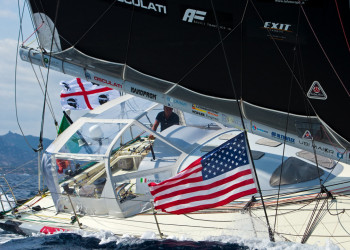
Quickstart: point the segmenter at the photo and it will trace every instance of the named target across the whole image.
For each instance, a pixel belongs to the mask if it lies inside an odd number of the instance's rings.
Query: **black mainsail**
[[[184,0],[136,0],[56,1],[30,0],[32,15],[39,36],[41,52],[23,46],[20,53],[23,60],[118,89],[145,98],[217,121],[229,126],[242,127],[236,100],[240,100],[246,127],[250,132],[279,141],[345,162],[350,162],[350,131],[348,127],[347,110],[350,105],[350,10],[349,1],[327,0],[221,0],[204,1]]]

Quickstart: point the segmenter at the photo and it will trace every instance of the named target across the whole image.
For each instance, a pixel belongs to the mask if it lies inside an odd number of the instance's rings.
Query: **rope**
[[[251,150],[250,145],[248,140],[247,131],[244,123],[241,104],[239,103],[232,77],[225,48],[224,44],[223,43],[223,39],[220,31],[219,24],[216,13],[213,1],[211,0],[211,4],[215,19],[216,25],[221,46],[224,56],[225,63],[227,68],[227,72],[229,77],[233,92],[236,100],[236,104],[238,108],[242,125],[244,132],[245,136],[245,140],[247,145],[248,150],[251,161],[251,163],[255,177],[256,183],[260,196],[264,210],[266,220],[268,228],[269,236],[271,242],[275,241],[270,225],[266,211],[266,210],[258,178],[255,166],[253,159]],[[249,0],[247,0],[247,5],[248,3]]]
[[[40,134],[39,143],[37,151],[41,151],[43,148],[42,142],[43,140],[44,123],[45,119],[46,102],[47,96],[47,88],[50,70],[51,61],[52,55],[52,51],[54,39],[54,32],[56,28],[57,19],[58,15],[58,11],[60,3],[60,1],[57,1],[55,17],[54,24],[51,41],[49,59],[47,70],[46,80],[45,82],[45,86],[44,101],[42,113],[41,124]]]
[[[339,19],[342,29],[346,43],[350,53],[350,48],[349,43],[347,39],[346,33],[344,28],[340,14],[339,8],[338,7],[337,0],[334,0],[338,15]]]
[[[9,174],[19,169],[20,168],[21,168],[29,163],[33,162],[36,158],[35,158],[31,160],[30,160],[23,164],[15,168],[10,171],[6,172],[8,173],[2,174],[5,175]]]
[[[316,198],[316,204],[309,221],[304,233],[303,237],[301,241],[302,244],[306,243],[309,238],[316,227],[318,223],[319,223],[323,216],[320,215],[324,212],[324,207],[327,202],[328,198],[325,200],[323,202],[316,215],[316,212],[320,202],[319,196],[320,198],[321,194],[320,192],[319,194]]]
[[[90,27],[77,41],[73,46],[74,48],[88,33],[101,19],[106,13],[110,10],[117,0],[114,0],[109,6],[96,20]]]
[[[15,112],[17,124],[25,141],[29,148],[31,148],[35,153],[35,149],[31,146],[26,137],[19,122],[18,116],[17,99],[17,73],[18,59],[17,55],[18,55],[19,46],[17,46],[16,54],[15,71],[15,77],[14,81],[15,89]],[[19,41],[21,36],[22,30],[22,23],[24,11],[22,11],[22,16],[20,12],[20,7],[19,9],[20,26],[19,30],[17,44],[19,45],[20,42]],[[23,8],[23,10],[26,3],[25,1]],[[19,0],[18,3],[19,5]]]
[[[280,172],[278,190],[277,199],[277,203],[275,211],[274,232],[276,227],[277,221],[277,210],[278,212],[280,194],[281,184],[282,175],[284,163],[285,154],[286,142],[288,128],[290,113],[290,108],[291,102],[293,82],[293,76],[291,76],[291,80],[290,85],[288,102],[287,115],[286,123],[285,128],[284,140],[283,147],[282,159]],[[295,66],[296,57],[296,53],[294,50],[293,63],[293,69]],[[296,37],[298,37],[299,23],[300,16],[298,16],[297,33]],[[297,45],[297,39],[295,42],[296,42]]]
[[[333,65],[324,49],[315,32],[311,24],[300,0],[299,0],[299,4],[303,12],[306,19],[313,34],[323,53],[329,64],[333,70],[339,81],[350,98],[350,94],[345,85],[338,74]],[[335,1],[336,3],[336,0]]]
[[[248,4],[248,0],[247,2],[244,9],[241,20],[239,22],[232,30],[215,45],[213,47],[206,55],[204,55],[202,59],[197,62],[199,63],[196,64],[183,75],[177,82],[178,85],[187,75],[188,75],[202,63],[215,49],[222,44],[222,42],[226,40],[226,38],[230,36],[238,27],[242,26],[243,20],[245,16],[246,11]]]
[[[22,42],[22,44],[23,46],[25,42],[35,33],[43,26],[44,22],[42,21],[41,25],[37,28],[35,30],[26,40]]]

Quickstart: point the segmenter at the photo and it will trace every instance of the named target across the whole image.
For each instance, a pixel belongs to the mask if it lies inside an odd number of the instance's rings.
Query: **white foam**
[[[318,244],[305,244],[283,241],[271,242],[266,238],[263,239],[259,238],[244,238],[237,236],[212,236],[203,238],[201,241],[217,242],[222,243],[236,244],[247,247],[250,249],[293,250],[316,250],[320,249],[325,250],[338,250],[340,248],[329,240],[325,240],[324,242],[318,242]],[[80,230],[73,230],[75,231],[55,232],[55,234],[66,233],[72,233],[80,235],[83,237],[93,237],[99,239],[101,244],[105,244],[111,242],[116,242],[116,245],[120,244],[137,245],[142,243],[147,240],[160,240],[156,233],[148,231],[143,233],[143,235],[139,238],[125,234],[122,236],[118,236],[109,231],[91,232]],[[23,238],[23,236],[12,234],[6,234],[6,236],[0,235],[0,245],[10,240],[15,239]],[[185,235],[178,237],[169,235],[166,239],[169,239],[179,241],[191,241],[193,240]],[[35,233],[32,237],[46,237],[50,235],[44,235],[40,233]]]

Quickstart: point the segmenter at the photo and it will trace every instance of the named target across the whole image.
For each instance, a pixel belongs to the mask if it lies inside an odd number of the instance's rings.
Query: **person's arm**
[[[152,127],[153,132],[154,131],[156,131],[159,125],[159,121],[157,120],[156,119]]]

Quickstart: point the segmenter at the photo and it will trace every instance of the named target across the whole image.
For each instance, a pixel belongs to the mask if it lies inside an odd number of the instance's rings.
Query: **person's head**
[[[173,110],[173,108],[166,106],[164,106],[163,109],[165,113],[165,116],[168,117],[170,116]]]

